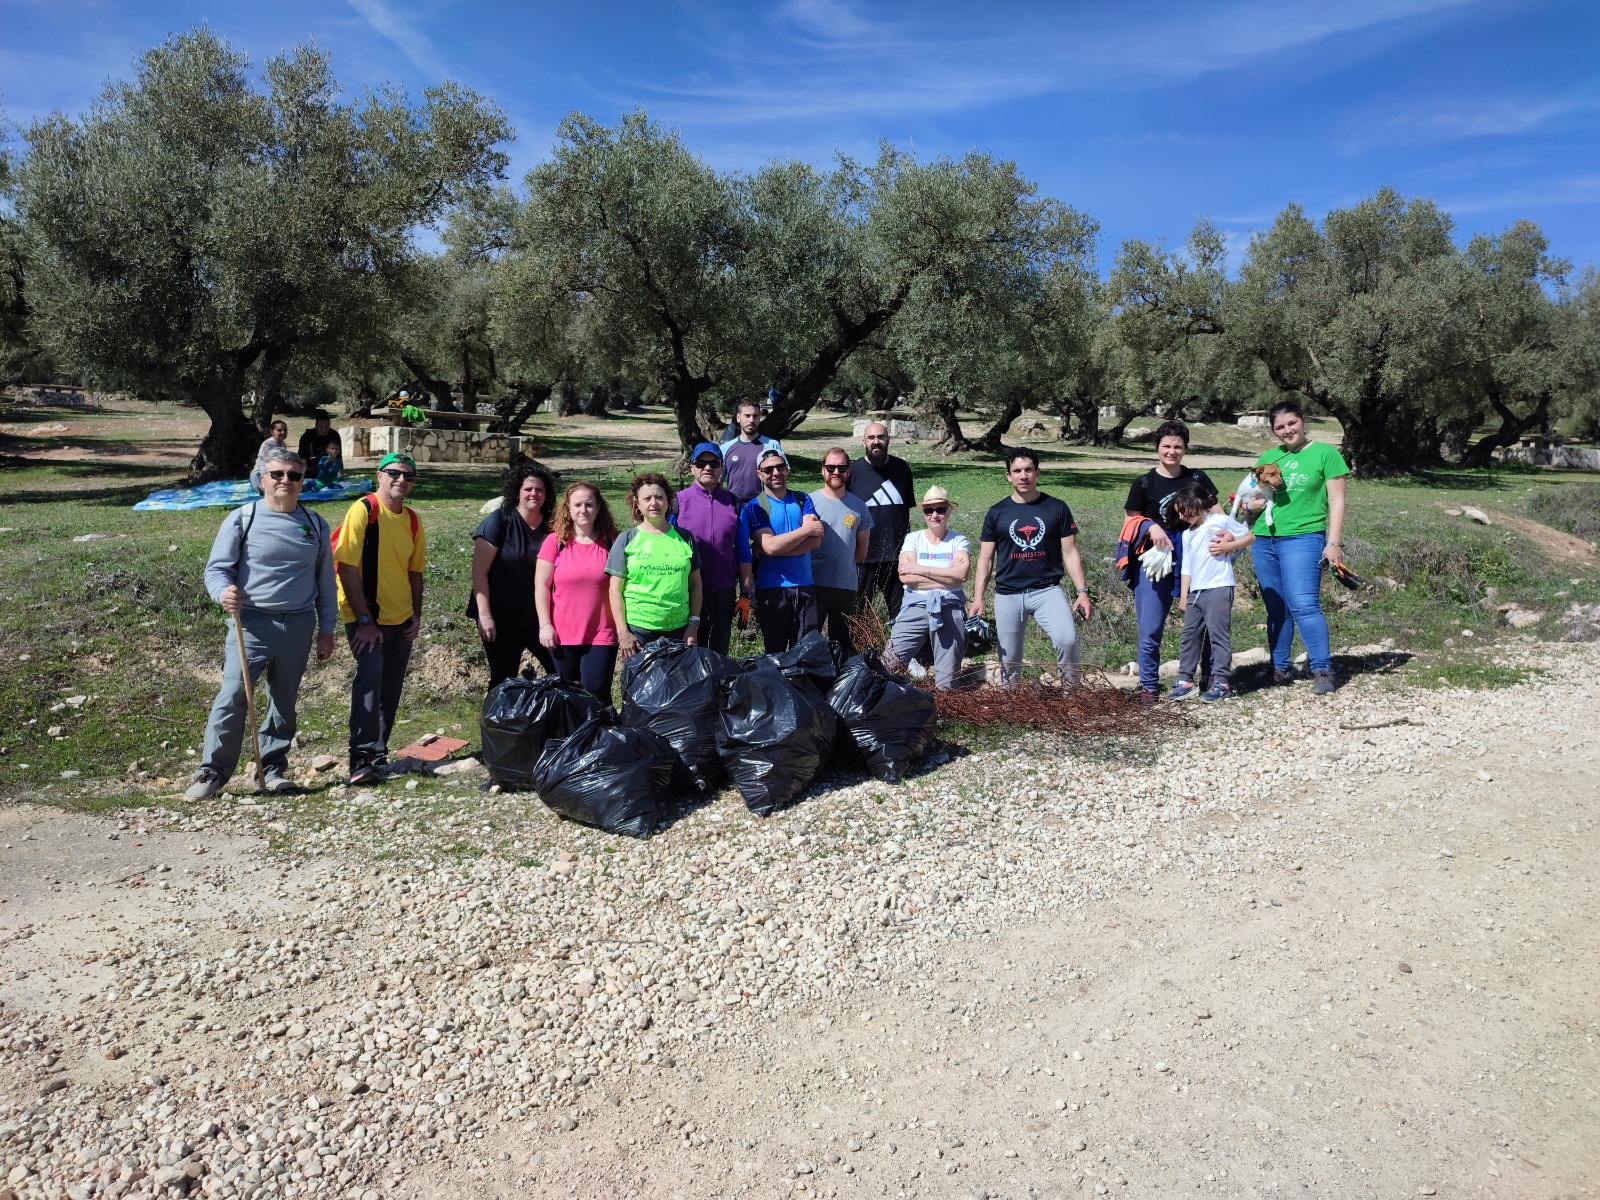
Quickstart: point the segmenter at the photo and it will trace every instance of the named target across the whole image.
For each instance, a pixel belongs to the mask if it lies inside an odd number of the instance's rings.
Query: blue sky
[[[1180,243],[1200,215],[1219,223],[1237,251],[1289,201],[1318,216],[1388,185],[1433,198],[1454,215],[1461,233],[1497,230],[1523,216],[1540,223],[1560,256],[1600,265],[1600,4],[1593,0],[1058,0],[1054,3],[804,0],[759,5],[661,0],[645,3],[495,4],[453,0],[292,0],[238,5],[145,0],[0,0],[0,92],[12,121],[22,124],[55,108],[80,111],[109,79],[130,76],[136,55],[171,33],[204,21],[257,62],[307,40],[327,49],[346,87],[392,82],[416,89],[449,76],[498,101],[516,125],[512,179],[545,156],[560,118],[575,109],[607,121],[637,105],[681,131],[694,149],[719,168],[752,169],[777,156],[828,163],[836,151],[869,158],[885,137],[926,157],[982,149],[1016,161],[1031,180],[1101,221],[1103,266],[1124,237]]]

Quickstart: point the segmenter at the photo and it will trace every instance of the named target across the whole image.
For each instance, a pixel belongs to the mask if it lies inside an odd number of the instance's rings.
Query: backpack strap
[[[368,523],[364,533],[362,553],[362,579],[367,608],[375,624],[379,621],[379,608],[377,599],[379,564],[379,512],[382,505],[375,495],[368,493],[362,497],[368,509]]]
[[[240,537],[238,553],[235,564],[235,584],[237,585],[239,572],[244,564],[248,535],[256,515],[256,511],[260,501],[258,500],[250,503],[239,519],[240,527]]]

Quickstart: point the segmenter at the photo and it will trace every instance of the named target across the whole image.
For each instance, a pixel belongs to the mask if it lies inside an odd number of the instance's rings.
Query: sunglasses
[[[408,472],[391,469],[386,469],[382,472],[393,480],[402,480],[410,482],[414,482],[417,477],[415,472]]]
[[[304,476],[304,472],[289,470],[269,470],[266,473],[269,478],[280,481],[286,479],[292,482],[299,482],[303,480]]]
[[[949,511],[948,506],[939,505],[937,506],[930,506],[923,509],[925,515],[947,515]]]
[[[759,473],[766,474],[770,474],[782,472],[786,473],[789,469],[788,466],[779,464],[769,467],[765,467],[759,468]]]
[[[718,469],[722,468],[723,464],[720,460],[698,460],[693,465],[698,469],[707,469],[714,468]]]
[[[849,464],[824,464],[821,469],[825,473],[835,474],[845,472],[849,470]]]

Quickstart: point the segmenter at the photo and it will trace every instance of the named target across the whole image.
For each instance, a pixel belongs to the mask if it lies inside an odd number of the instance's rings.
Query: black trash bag
[[[613,724],[609,715],[598,715],[584,722],[567,739],[549,742],[534,771],[533,785],[541,800],[558,815],[615,834],[640,837],[650,836],[659,821],[662,805],[669,791],[677,755],[664,739],[649,731]]]
[[[871,776],[895,784],[903,779],[914,761],[926,752],[934,737],[935,703],[932,694],[888,673],[874,654],[862,654],[848,660],[826,699],[840,721],[840,751],[850,747]]]
[[[812,782],[832,755],[837,721],[822,692],[803,676],[792,678],[770,665],[759,665],[725,679],[720,686],[721,708],[716,733],[722,764],[752,812],[764,817],[790,805]]]
[[[622,702],[620,717],[623,724],[652,731],[666,739],[676,753],[689,788],[704,794],[718,784],[724,775],[715,737],[719,710],[718,683],[738,670],[733,661],[715,650],[664,640],[659,640],[625,662],[622,673]]]
[[[990,620],[982,616],[969,616],[964,623],[965,637],[965,657],[970,658],[978,658],[995,651],[995,630]]]
[[[606,706],[576,683],[567,683],[549,676],[531,680],[513,677],[493,687],[484,700],[481,719],[482,760],[491,779],[503,787],[522,790],[532,789],[536,766],[547,742],[567,737],[590,718],[606,711]]]
[[[801,674],[824,693],[830,688],[840,669],[835,646],[820,631],[812,631],[804,636],[794,647],[782,652],[739,660],[739,666],[745,670],[760,666],[773,666],[791,678]]]

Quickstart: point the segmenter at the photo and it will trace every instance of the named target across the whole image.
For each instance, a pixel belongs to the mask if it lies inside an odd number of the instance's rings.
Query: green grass
[[[0,796],[87,806],[148,803],[150,784],[130,778],[131,763],[152,779],[182,780],[192,769],[218,676],[227,623],[201,589],[202,568],[223,511],[135,513],[130,504],[176,479],[176,470],[142,465],[46,463],[9,459],[0,479],[0,563]],[[1342,608],[1331,585],[1325,590],[1336,647],[1393,640],[1419,657],[1394,669],[1401,679],[1489,688],[1515,682],[1518,673],[1495,665],[1484,648],[1507,634],[1492,603],[1515,602],[1550,614],[1524,633],[1554,639],[1568,632],[1560,617],[1570,603],[1600,604],[1597,572],[1551,558],[1518,533],[1444,514],[1463,501],[1532,515],[1594,512],[1594,486],[1530,471],[1498,469],[1352,484],[1345,548],[1353,568],[1378,583]],[[469,581],[472,530],[499,483],[491,469],[424,465],[414,501],[429,532],[426,619],[396,736],[445,730],[474,742],[484,669],[475,634],[463,613]],[[1074,509],[1096,612],[1083,633],[1085,665],[1116,668],[1135,656],[1131,595],[1110,566],[1128,484],[1150,461],[1149,454],[1125,453],[1126,468],[1084,468],[1064,449],[1046,443],[1043,486]],[[913,463],[919,490],[937,481],[959,502],[952,526],[976,542],[985,509],[1009,490],[998,461],[915,446],[899,448]],[[300,726],[309,750],[343,756],[350,661],[342,646],[331,663],[309,668],[302,694]],[[673,455],[670,422],[655,412],[661,435],[653,462],[636,453],[605,472],[567,472],[594,478],[617,509],[635,469],[666,469]],[[822,445],[848,442],[849,417],[832,417],[793,440],[796,484],[815,486]],[[1235,647],[1262,646],[1264,618],[1247,559],[1241,561]],[[353,818],[321,790],[295,803],[294,812]],[[457,812],[462,797],[426,781],[410,798]],[[949,730],[954,740],[978,748],[1001,744],[1004,736]],[[1027,657],[1048,664],[1049,647],[1035,636]],[[559,437],[557,422],[541,417],[540,439]],[[1230,470],[1212,472],[1225,491],[1237,483]],[[81,707],[51,708],[78,694],[90,697]],[[343,514],[343,504],[323,507],[331,521]],[[1460,644],[1466,628],[1476,635],[1471,649]],[[1351,660],[1346,669],[1375,669]]]

